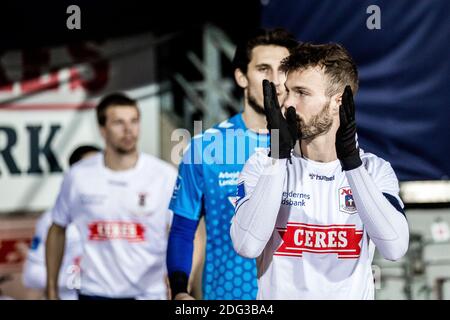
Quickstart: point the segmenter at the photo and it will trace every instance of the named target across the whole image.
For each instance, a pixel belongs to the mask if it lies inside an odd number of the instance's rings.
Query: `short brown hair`
[[[106,122],[106,112],[109,107],[116,106],[135,106],[137,109],[137,104],[136,100],[130,98],[124,94],[117,92],[118,93],[113,93],[106,96],[100,101],[96,108],[97,120],[98,124],[103,127]]]
[[[325,93],[328,97],[343,91],[346,85],[350,85],[354,95],[355,95],[358,89],[358,73],[356,65],[348,52],[342,45],[334,43],[322,44],[303,43],[298,45],[295,49],[292,50],[291,55],[286,58],[282,61],[281,68],[284,72],[290,72],[317,66],[324,69],[324,74],[328,77],[329,83]]]
[[[252,50],[257,46],[263,45],[268,46],[270,45],[283,47],[289,50],[289,51],[297,46],[298,42],[295,38],[293,34],[282,28],[269,29],[259,28],[248,33],[245,38],[237,45],[234,57],[232,63],[234,69],[240,69],[245,74],[247,73],[248,65],[252,58]]]

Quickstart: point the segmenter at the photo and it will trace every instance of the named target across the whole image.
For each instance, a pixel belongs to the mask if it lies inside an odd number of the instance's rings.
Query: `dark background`
[[[390,161],[401,181],[422,180],[449,180],[450,168],[450,1],[446,0],[372,0],[337,0],[193,1],[90,1],[28,1],[2,2],[0,14],[0,55],[7,50],[58,45],[88,40],[101,41],[110,38],[151,31],[158,37],[171,36],[170,40],[162,43],[157,49],[158,81],[170,80],[175,71],[184,74],[189,81],[200,79],[200,75],[186,58],[186,52],[192,50],[201,57],[201,38],[202,26],[206,23],[212,23],[221,28],[236,43],[247,31],[259,26],[284,26],[302,41],[342,43],[350,52],[357,63],[360,74],[360,90],[356,97],[358,132],[361,146],[367,151],[372,152]],[[74,3],[81,7],[82,30],[67,30],[66,25],[66,7]],[[366,26],[366,7],[376,3],[381,9],[381,30],[368,30]],[[184,113],[180,107],[183,94],[175,83],[173,87],[178,108],[175,112]],[[232,76],[231,65],[224,66]]]
[[[98,40],[138,33],[151,30],[155,35],[162,35],[173,32],[180,32],[184,35],[198,31],[204,23],[211,22],[224,29],[232,39],[238,38],[243,30],[260,25],[261,6],[259,1],[252,0],[238,1],[234,0],[226,1],[194,1],[154,0],[146,1],[128,0],[124,1],[86,0],[70,0],[50,1],[2,1],[0,8],[0,48],[9,49],[64,44],[71,42],[85,40]],[[81,10],[81,30],[67,30],[66,25],[66,20],[69,15],[65,10],[72,4],[78,5]]]

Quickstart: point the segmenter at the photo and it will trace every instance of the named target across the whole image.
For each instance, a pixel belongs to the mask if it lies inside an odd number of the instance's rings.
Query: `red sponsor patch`
[[[285,256],[302,256],[303,252],[318,253],[316,254],[336,253],[339,258],[355,258],[359,257],[361,249],[359,245],[363,234],[363,230],[356,230],[356,225],[317,225],[298,223],[288,223],[286,228],[277,228],[283,242],[274,254]]]
[[[0,265],[9,265],[18,264],[24,262],[27,252],[26,252],[31,242],[31,238],[18,238],[14,239],[0,239]]]
[[[89,240],[103,241],[108,240],[127,240],[131,242],[140,242],[145,240],[145,227],[140,223],[117,221],[97,221],[89,224]]]

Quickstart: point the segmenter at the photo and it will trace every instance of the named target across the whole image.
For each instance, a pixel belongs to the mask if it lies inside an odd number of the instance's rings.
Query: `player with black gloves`
[[[267,129],[272,133],[269,155],[270,157],[279,159],[288,158],[290,159],[292,151],[297,141],[301,136],[301,132],[298,131],[297,124],[297,118],[295,108],[291,106],[286,111],[286,117],[283,116],[278,100],[275,85],[267,80],[263,80],[264,109],[267,121]]]
[[[396,260],[402,257],[408,249],[409,230],[399,193],[398,180],[390,164],[383,159],[359,149],[356,138],[355,108],[353,98],[358,86],[357,68],[349,54],[342,46],[335,44],[316,45],[302,44],[281,64],[287,74],[286,87],[287,95],[280,109],[272,85],[267,81],[263,81],[264,103],[268,126],[271,131],[271,150],[257,152],[246,163],[239,179],[240,191],[230,231],[235,250],[242,256],[257,258],[258,274],[258,299],[374,299],[374,284],[371,265],[376,247],[387,260]]]

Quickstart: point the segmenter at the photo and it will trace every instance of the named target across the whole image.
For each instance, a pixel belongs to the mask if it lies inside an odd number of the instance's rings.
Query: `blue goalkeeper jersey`
[[[268,148],[270,139],[268,134],[259,134],[246,128],[240,113],[194,137],[185,152],[179,167],[179,175],[169,208],[176,214],[188,219],[197,220],[204,214],[207,235],[205,261],[203,273],[203,298],[207,300],[224,299],[255,299],[257,292],[256,264],[254,259],[243,258],[236,253],[233,247],[230,235],[230,226],[233,215],[237,192],[237,185],[238,177],[247,159],[259,148]]]

